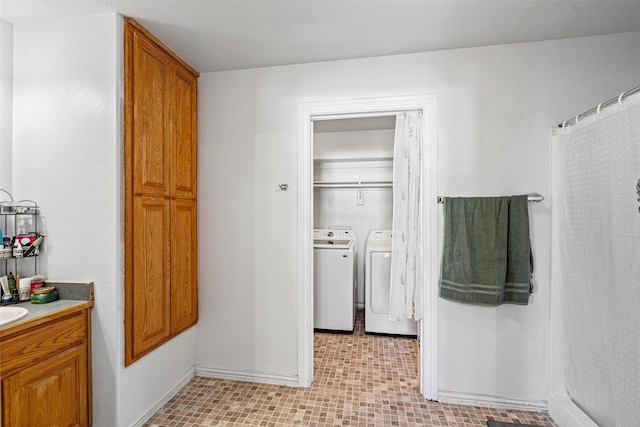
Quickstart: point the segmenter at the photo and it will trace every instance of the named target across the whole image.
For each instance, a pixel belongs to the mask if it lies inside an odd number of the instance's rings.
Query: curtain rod
[[[630,90],[623,92],[617,97],[615,97],[605,102],[601,103],[597,106],[577,115],[574,117],[564,121],[563,123],[558,124],[558,128],[563,128],[578,123],[580,119],[600,112],[604,108],[608,107],[617,103],[621,103],[625,99],[630,96],[640,92],[640,85]]]
[[[528,201],[533,202],[540,202],[545,199],[544,198],[541,194],[535,193],[528,195]],[[444,201],[445,196],[438,196],[437,199],[437,203],[441,204],[445,202]]]

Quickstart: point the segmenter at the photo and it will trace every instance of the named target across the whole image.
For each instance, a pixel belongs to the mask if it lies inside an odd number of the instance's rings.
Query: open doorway
[[[300,386],[310,386],[313,380],[314,330],[314,280],[313,231],[315,222],[314,195],[314,126],[328,126],[329,121],[339,120],[342,125],[350,122],[344,120],[369,119],[358,124],[365,127],[367,123],[374,123],[378,126],[390,117],[394,118],[397,113],[409,111],[422,111],[424,133],[422,174],[423,178],[423,237],[422,246],[425,288],[423,296],[424,317],[418,323],[418,334],[421,338],[418,357],[420,391],[426,399],[437,400],[437,294],[436,279],[437,212],[435,208],[437,169],[435,119],[435,96],[418,96],[413,97],[378,98],[301,104],[299,111],[299,195],[298,199],[299,251],[298,271],[299,279],[299,345],[298,374]],[[374,161],[382,175],[390,160],[382,150]],[[362,202],[363,192],[357,192],[357,203]],[[323,171],[329,174],[341,173],[335,171]],[[377,181],[385,181],[378,176]],[[427,203],[428,199],[435,203]]]
[[[378,242],[392,244],[390,239],[382,239],[382,235],[389,234],[392,227],[392,192],[395,115],[362,118],[315,121],[313,133],[314,187],[313,211],[314,223],[314,328],[345,332],[354,330],[355,311],[373,307],[371,303],[365,304],[365,285],[371,285],[371,280],[365,282],[365,268],[367,245],[371,232],[377,230]],[[389,311],[388,288],[386,301],[379,300],[378,306],[386,305],[387,319]],[[373,329],[369,317],[367,332],[386,332]],[[389,261],[391,248],[380,260]],[[407,335],[418,335],[413,321],[413,328]],[[378,268],[382,271],[389,264]]]

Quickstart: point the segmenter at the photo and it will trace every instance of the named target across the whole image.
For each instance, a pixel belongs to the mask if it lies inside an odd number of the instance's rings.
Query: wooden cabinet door
[[[132,346],[131,361],[165,341],[170,335],[170,233],[170,204],[168,198],[134,197],[133,204],[134,223],[132,248],[133,254],[133,280],[128,289],[128,299],[126,316],[132,316],[127,320]]]
[[[171,157],[171,196],[186,199],[196,199],[196,193],[197,148],[196,110],[197,82],[196,77],[178,64],[174,64],[171,68],[169,112],[167,120],[169,124],[169,134]]]
[[[197,206],[195,201],[187,200],[171,200],[172,225],[171,240],[171,312],[172,334],[176,334],[195,324],[198,316],[197,259]]]
[[[57,356],[51,357],[4,380],[2,385],[3,397],[3,426],[7,427],[56,426],[73,426],[84,427],[88,425],[88,391],[87,348],[84,344],[73,348]]]
[[[137,195],[160,196],[170,196],[170,166],[169,135],[167,131],[166,117],[169,100],[168,86],[170,79],[170,57],[142,33],[134,29],[130,29],[133,54],[129,59],[132,63],[131,81],[133,117],[127,125],[131,128],[133,143],[133,193]]]
[[[125,365],[129,365],[197,321],[197,250],[196,243],[197,115],[197,79],[199,74],[155,37],[132,19],[126,17],[125,22]]]

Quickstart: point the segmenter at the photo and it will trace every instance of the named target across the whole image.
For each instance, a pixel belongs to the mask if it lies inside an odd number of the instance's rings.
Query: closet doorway
[[[363,188],[355,188],[351,191],[324,197],[314,190],[314,181],[350,182],[348,176],[356,170],[362,182],[368,181],[374,186],[390,186],[392,177],[393,143],[389,144],[389,133],[393,134],[396,114],[412,111],[421,111],[423,116],[422,207],[423,239],[421,243],[424,256],[424,289],[422,301],[424,316],[418,323],[418,334],[420,341],[418,358],[420,391],[426,399],[437,400],[437,234],[436,185],[437,169],[435,115],[435,96],[416,96],[307,103],[299,105],[299,125],[298,234],[299,254],[298,267],[299,299],[299,335],[298,377],[300,386],[307,387],[313,382],[314,328],[314,270],[313,231],[316,225],[335,220],[331,206],[317,209],[316,203],[339,203],[339,198],[353,197],[352,206],[364,206],[367,195]],[[391,188],[374,196],[368,194],[370,202],[383,210],[372,210],[374,216],[379,215],[373,222],[390,225],[391,219],[390,203]],[[371,146],[366,148],[367,154],[363,156],[361,143],[348,141],[350,135],[344,133],[342,142],[322,135],[327,132],[353,132],[373,132],[370,136]],[[363,266],[359,262],[356,300],[361,307],[364,303]],[[362,259],[368,230],[359,230],[360,259]],[[367,224],[327,224],[341,226],[348,225],[367,228]],[[319,146],[313,146],[316,138]]]
[[[353,260],[343,260],[354,262],[355,295],[345,291],[345,296],[355,304],[346,301],[338,307],[331,303],[336,295],[329,295],[328,307],[324,311],[332,312],[336,310],[353,312],[353,306],[360,310],[365,308],[365,257],[367,238],[370,230],[390,230],[392,226],[392,192],[395,115],[362,118],[326,120],[314,122],[313,136],[314,160],[314,198],[313,202],[314,230],[331,230],[323,233],[338,236],[343,229],[349,229],[354,240]],[[316,284],[314,307],[315,329],[325,329],[318,320],[320,303]],[[314,264],[316,277],[327,277],[318,268],[318,257],[316,253]],[[344,330],[354,329],[351,323]],[[332,265],[325,265],[328,270],[332,269]]]

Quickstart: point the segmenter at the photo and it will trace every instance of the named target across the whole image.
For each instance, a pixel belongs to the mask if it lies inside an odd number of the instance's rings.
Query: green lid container
[[[40,294],[32,294],[30,298],[32,304],[43,304],[48,303],[54,301],[58,299],[58,293],[57,291],[53,291],[51,292]]]

